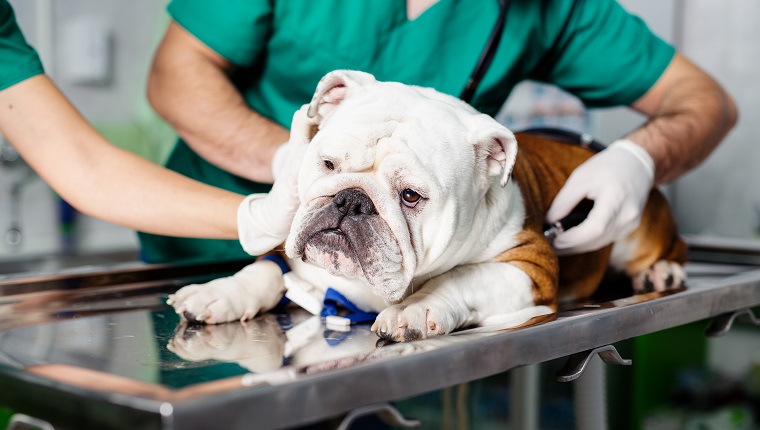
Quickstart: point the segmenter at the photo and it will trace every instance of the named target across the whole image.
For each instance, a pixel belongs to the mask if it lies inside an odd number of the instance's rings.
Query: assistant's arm
[[[654,184],[663,184],[685,173],[705,160],[711,152],[736,123],[738,114],[734,102],[728,93],[711,77],[680,54],[676,54],[666,70],[653,87],[632,105],[634,109],[648,116],[649,120],[641,127],[626,137],[644,148],[649,154],[654,162],[655,171]]]
[[[230,62],[197,39],[178,24],[172,21],[155,55],[148,83],[148,98],[156,112],[172,125],[193,150],[213,164],[236,175],[259,182],[272,182],[272,160],[277,147],[288,140],[289,135],[286,129],[250,109],[230,80],[228,74],[234,67]]]
[[[200,183],[161,167],[111,144],[94,129],[45,75],[37,75],[0,92],[0,130],[32,168],[63,198],[83,213],[137,230],[164,235],[211,238],[237,239],[237,208],[243,200],[242,196]]]

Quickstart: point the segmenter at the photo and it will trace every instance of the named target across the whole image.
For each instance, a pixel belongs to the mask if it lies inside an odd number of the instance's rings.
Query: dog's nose
[[[347,189],[339,192],[333,199],[333,203],[338,210],[346,216],[357,215],[376,215],[378,214],[374,205],[368,195],[359,189]]]

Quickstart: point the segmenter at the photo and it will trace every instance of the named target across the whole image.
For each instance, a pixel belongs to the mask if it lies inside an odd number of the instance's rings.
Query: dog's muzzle
[[[303,224],[296,237],[293,258],[300,258],[325,269],[334,276],[344,276],[352,278],[363,278],[381,297],[397,299],[405,290],[409,280],[404,278],[402,267],[403,260],[399,245],[389,226],[380,214],[372,199],[366,192],[358,188],[349,188],[340,191],[332,197],[323,197],[304,218]]]

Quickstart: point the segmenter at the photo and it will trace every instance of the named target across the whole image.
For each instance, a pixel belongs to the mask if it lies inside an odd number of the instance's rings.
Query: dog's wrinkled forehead
[[[454,162],[462,165],[451,170],[455,174],[487,170],[489,175],[500,175],[502,187],[508,181],[516,154],[516,143],[513,134],[489,116],[481,114],[462,101],[429,88],[406,85],[395,82],[379,82],[370,74],[354,71],[340,70],[328,73],[320,82],[308,108],[308,115],[323,135],[313,138],[326,161],[354,160],[350,164],[360,163],[351,170],[369,168],[385,155],[401,152],[412,152],[421,163],[428,166],[448,165]]]
[[[362,171],[371,168],[377,161],[377,145],[387,145],[397,128],[398,123],[394,121],[386,121],[384,122],[360,123],[351,123],[344,127],[326,127],[318,133],[313,142],[318,154],[321,159],[329,161],[343,170],[349,168],[354,171]]]
[[[457,145],[446,151],[449,142],[445,136],[435,137],[434,123],[423,119],[408,118],[402,121],[390,118],[376,117],[377,121],[362,121],[358,119],[345,127],[327,127],[320,132],[313,142],[318,155],[322,162],[329,160],[334,169],[333,173],[376,173],[391,182],[402,181],[408,186],[414,186],[419,191],[437,182],[439,189],[452,180],[451,176],[457,174],[449,169],[429,169],[430,166],[440,165],[446,160],[466,158],[473,159],[470,148],[466,145]],[[409,178],[411,174],[418,179],[412,183],[400,178]],[[332,119],[341,120],[341,112],[337,112]],[[346,110],[347,117],[358,117],[353,113]],[[463,173],[472,175],[472,171]]]

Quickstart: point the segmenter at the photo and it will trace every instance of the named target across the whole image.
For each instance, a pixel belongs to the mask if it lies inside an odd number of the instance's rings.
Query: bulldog
[[[681,265],[685,261],[686,247],[679,235],[665,198],[656,190],[652,190],[639,227],[626,238],[595,252],[558,258],[543,231],[544,214],[572,170],[594,154],[589,149],[531,135],[513,133],[491,117],[457,99],[428,88],[378,81],[372,75],[355,71],[332,71],[321,80],[306,111],[310,125],[290,133],[305,133],[309,143],[298,178],[300,203],[283,250],[292,273],[314,293],[323,295],[328,287],[338,291],[363,310],[380,312],[370,329],[383,339],[402,342],[446,334],[458,328],[481,325],[519,326],[538,316],[555,314],[561,301],[591,297],[609,268],[632,277],[636,293],[680,287],[686,277]],[[257,261],[231,277],[182,288],[168,300],[188,320],[209,323],[245,320],[274,307],[287,289],[279,266],[272,261]]]

